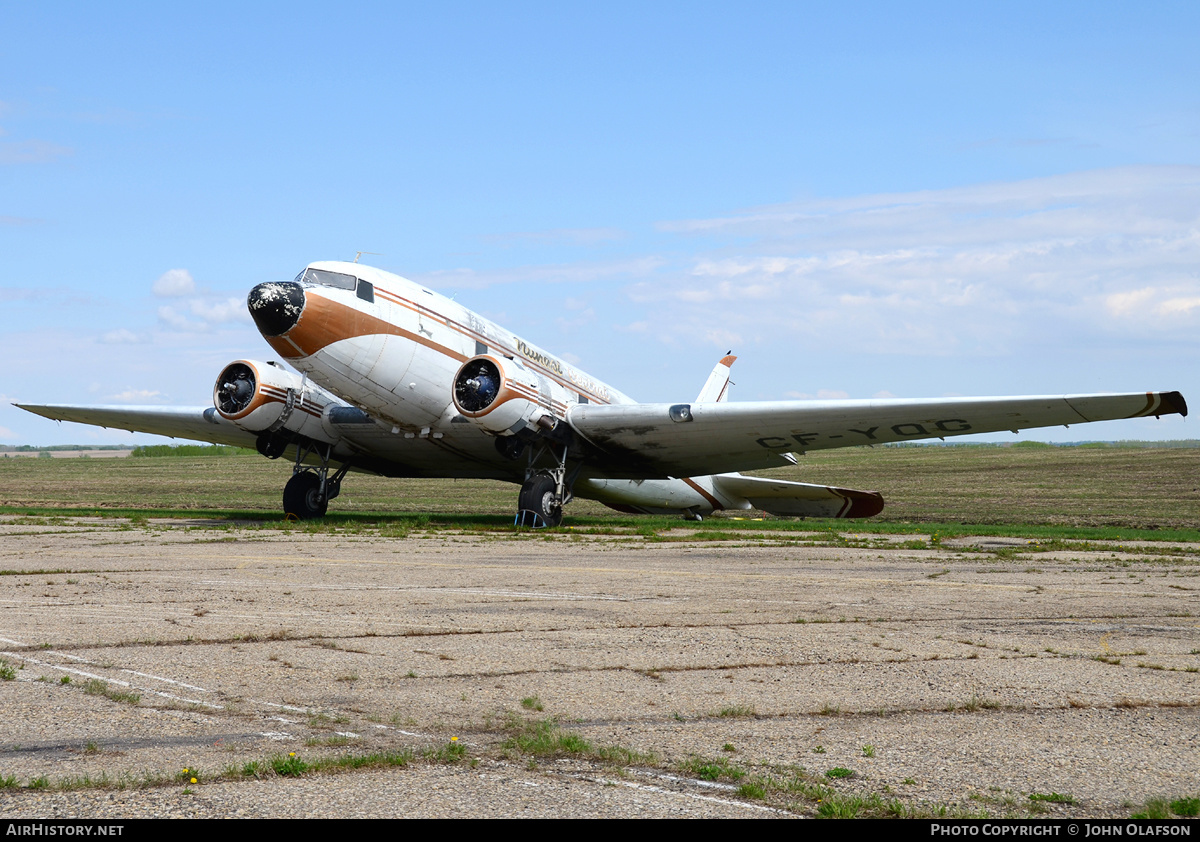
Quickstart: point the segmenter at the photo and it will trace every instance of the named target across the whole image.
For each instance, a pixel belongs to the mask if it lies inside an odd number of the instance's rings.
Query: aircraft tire
[[[556,485],[553,478],[545,475],[539,475],[530,479],[523,485],[519,498],[519,509],[535,512],[549,527],[555,527],[561,523],[563,515],[562,504],[556,499]]]
[[[329,501],[320,495],[320,480],[316,473],[305,471],[293,475],[284,487],[283,500],[285,513],[301,520],[316,519],[325,517]]]

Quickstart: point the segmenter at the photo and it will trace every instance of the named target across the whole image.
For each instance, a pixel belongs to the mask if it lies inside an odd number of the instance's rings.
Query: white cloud
[[[235,297],[221,298],[190,298],[179,305],[162,305],[157,310],[158,319],[176,331],[191,333],[201,333],[210,331],[217,327],[225,325],[248,324],[252,321],[243,299]]]
[[[589,282],[627,277],[642,277],[650,275],[667,262],[658,256],[646,256],[616,261],[611,261],[517,267],[509,269],[482,271],[467,269],[449,270],[411,276],[415,282],[424,284],[434,289],[481,289],[497,285],[519,283],[528,285],[561,282]]]
[[[678,334],[695,334],[718,314],[723,331],[750,337],[787,335],[794,344],[876,353],[933,355],[1008,352],[1027,342],[1070,342],[1072,337],[1109,335],[1197,342],[1200,331],[1200,177],[1200,167],[1134,167],[943,190],[791,203],[716,219],[663,223],[660,230],[704,239],[709,244],[684,267],[670,267],[628,288],[633,301],[654,308],[662,323]]]
[[[621,239],[626,236],[624,231],[613,228],[563,228],[529,232],[518,232],[488,235],[482,238],[484,241],[506,247],[517,244],[532,244],[541,245],[554,244],[589,245]]]
[[[131,331],[125,328],[121,328],[108,332],[102,335],[99,341],[104,344],[135,344],[144,341]]]
[[[59,158],[72,155],[73,149],[39,139],[27,139],[29,140],[0,142],[0,165],[36,163],[49,163]]]
[[[163,322],[170,327],[183,332],[201,332],[206,329],[203,323],[190,321],[184,316],[176,311],[173,307],[164,305],[158,308],[157,313],[159,320]]]
[[[237,322],[251,323],[252,319],[246,306],[245,300],[237,297],[232,297],[221,300],[201,299],[190,299],[188,304],[191,313],[210,325]]]
[[[191,274],[185,269],[170,269],[159,277],[153,284],[153,294],[159,297],[182,297],[194,294],[195,290],[195,283]]]

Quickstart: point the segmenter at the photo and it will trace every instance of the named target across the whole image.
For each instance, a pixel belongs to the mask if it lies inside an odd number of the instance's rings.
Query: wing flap
[[[787,465],[786,453],[1063,425],[1155,415],[1187,414],[1186,404],[1179,392],[1147,393],[903,400],[792,401],[686,404],[589,404],[572,406],[567,419],[572,428],[603,455],[602,468],[611,477],[694,476]]]
[[[865,518],[880,513],[884,507],[883,496],[877,492],[865,491],[772,479],[734,475],[719,475],[712,478],[719,491],[728,495],[745,498],[753,506],[776,516],[847,518]]]

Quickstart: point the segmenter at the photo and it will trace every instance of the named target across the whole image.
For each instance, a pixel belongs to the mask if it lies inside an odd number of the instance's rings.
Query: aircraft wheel
[[[563,515],[562,506],[556,496],[556,484],[553,478],[545,475],[540,475],[532,478],[523,485],[519,498],[519,509],[534,512],[543,520],[548,527],[555,527],[561,523]]]
[[[301,520],[315,519],[325,517],[329,501],[320,494],[320,480],[316,473],[305,471],[293,475],[286,485],[283,494],[284,512]]]

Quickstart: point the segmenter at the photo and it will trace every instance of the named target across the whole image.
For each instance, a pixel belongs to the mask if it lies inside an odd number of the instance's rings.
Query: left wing
[[[251,448],[255,448],[256,434],[243,430],[225,419],[212,407],[112,406],[54,405],[26,405],[15,403],[17,407],[52,420],[69,421],[91,425],[159,435],[176,438]]]
[[[1151,393],[898,400],[793,401],[678,404],[586,404],[571,406],[567,419],[571,427],[602,454],[596,461],[606,476],[631,478],[661,476],[686,477],[779,466],[791,463],[784,454],[805,451],[1071,424],[1154,415],[1187,414],[1186,402],[1179,392]]]

